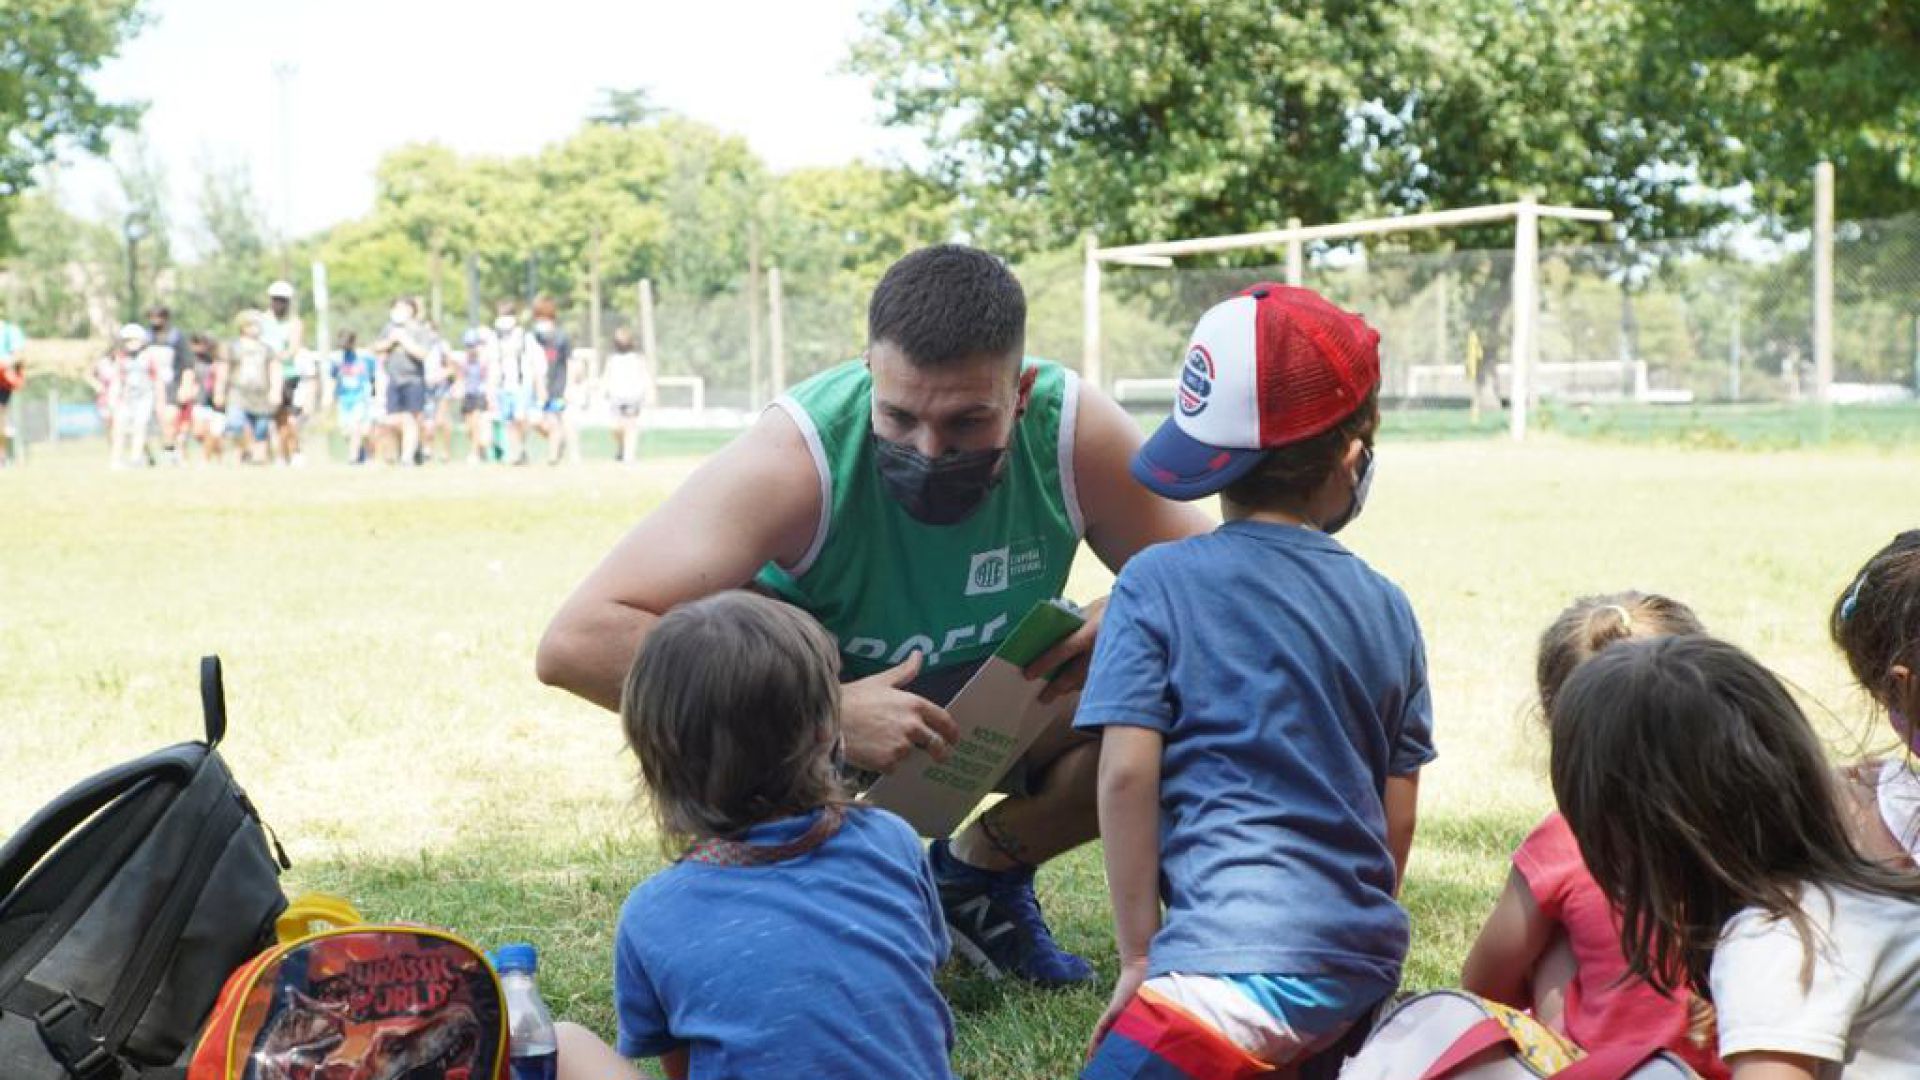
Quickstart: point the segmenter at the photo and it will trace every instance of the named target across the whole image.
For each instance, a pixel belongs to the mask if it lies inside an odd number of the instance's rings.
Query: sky
[[[590,114],[604,87],[647,87],[657,105],[740,135],[776,170],[910,155],[912,136],[882,128],[869,80],[840,71],[870,0],[464,0],[148,0],[153,20],[93,81],[108,98],[148,101],[142,131],[166,171],[175,239],[192,248],[194,194],[203,165],[245,163],[272,223],[299,236],[360,215],[372,206],[374,166],[384,152],[413,141],[439,141],[462,153],[523,154],[564,138]],[[63,202],[91,216],[118,205],[111,168],[75,155],[59,172]],[[282,167],[281,115],[292,134]],[[290,68],[283,99],[275,67]]]

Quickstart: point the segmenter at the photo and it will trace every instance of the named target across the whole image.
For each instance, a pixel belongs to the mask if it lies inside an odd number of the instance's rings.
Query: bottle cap
[[[532,944],[516,943],[500,946],[495,955],[496,969],[501,973],[518,972],[535,975],[538,967],[537,950]]]

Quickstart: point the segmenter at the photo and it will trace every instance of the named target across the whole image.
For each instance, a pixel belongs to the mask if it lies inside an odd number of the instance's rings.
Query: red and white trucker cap
[[[1179,376],[1172,416],[1147,440],[1132,460],[1132,473],[1143,485],[1171,499],[1192,500],[1216,493],[1250,471],[1269,450],[1321,434],[1352,413],[1379,384],[1378,333],[1358,315],[1340,309],[1309,289],[1262,282],[1211,308],[1199,320],[1191,336]]]

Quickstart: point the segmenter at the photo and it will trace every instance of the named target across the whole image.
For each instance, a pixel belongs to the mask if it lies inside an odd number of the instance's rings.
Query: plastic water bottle
[[[551,1015],[539,993],[535,981],[538,964],[536,949],[527,943],[501,946],[496,954],[496,966],[501,978],[508,1013],[510,1070],[511,1080],[555,1080],[557,1069],[557,1039]]]

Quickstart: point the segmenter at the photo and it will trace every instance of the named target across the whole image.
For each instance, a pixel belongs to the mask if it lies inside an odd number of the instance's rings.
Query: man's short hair
[[[918,249],[891,265],[872,294],[868,315],[869,343],[888,342],[898,347],[912,363],[924,367],[939,366],[986,354],[1017,353],[1023,348],[1027,306],[1021,284],[1002,260],[981,250],[961,245],[945,244]]]

